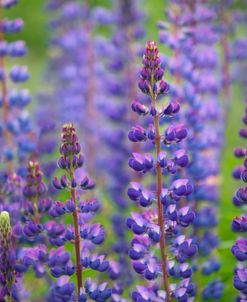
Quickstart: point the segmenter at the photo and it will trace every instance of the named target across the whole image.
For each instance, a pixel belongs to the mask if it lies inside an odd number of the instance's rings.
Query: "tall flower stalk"
[[[106,301],[111,295],[111,289],[106,288],[106,282],[98,286],[89,279],[83,280],[83,270],[90,268],[100,272],[107,271],[110,263],[106,260],[104,255],[93,254],[94,245],[99,245],[104,241],[105,235],[104,231],[101,225],[88,223],[90,219],[99,209],[99,202],[95,199],[87,199],[83,201],[79,201],[81,191],[84,192],[94,188],[95,183],[85,175],[82,179],[78,179],[77,173],[84,163],[84,157],[81,152],[81,149],[74,126],[71,124],[64,124],[62,131],[60,153],[61,155],[58,161],[58,165],[65,173],[60,179],[54,178],[53,185],[60,190],[68,190],[70,193],[70,199],[64,204],[59,201],[54,203],[50,211],[50,215],[55,218],[63,215],[67,213],[71,213],[73,217],[73,226],[69,225],[65,227],[62,227],[63,231],[57,240],[52,240],[52,244],[59,246],[64,245],[67,240],[74,245],[74,250],[76,261],[75,266],[71,266],[71,261],[69,253],[62,248],[50,252],[50,264],[51,272],[53,276],[60,279],[64,276],[72,276],[75,272],[77,281],[76,292],[73,289],[73,284],[65,280],[65,284],[71,289],[68,302],[74,299],[79,302],[85,301],[89,298],[95,301]],[[60,295],[55,286],[51,292],[50,300]],[[57,255],[66,255],[66,262],[54,261]],[[48,228],[52,231],[52,223]]]
[[[150,153],[133,153],[128,165],[135,171],[145,175],[149,171],[153,171],[155,178],[156,189],[152,190],[152,186],[146,189],[139,183],[133,182],[128,190],[129,197],[137,204],[147,209],[140,214],[132,213],[132,217],[127,220],[127,225],[133,232],[135,236],[131,243],[129,254],[135,271],[149,280],[155,280],[160,274],[163,281],[155,286],[149,285],[145,291],[140,286],[132,294],[133,301],[138,301],[144,297],[149,301],[157,300],[170,302],[174,300],[189,299],[195,294],[190,279],[193,272],[186,261],[196,253],[197,249],[190,239],[181,234],[181,228],[190,226],[194,219],[194,214],[188,206],[180,208],[179,203],[180,199],[192,193],[192,187],[188,180],[175,177],[167,177],[168,186],[164,187],[163,179],[164,175],[171,175],[179,171],[188,164],[188,158],[183,149],[174,149],[175,145],[187,137],[187,129],[181,124],[176,124],[172,122],[180,107],[177,101],[171,101],[168,105],[160,107],[157,102],[162,96],[167,94],[169,86],[163,79],[164,70],[161,66],[159,51],[155,42],[147,42],[143,57],[143,67],[140,72],[139,89],[149,97],[149,104],[145,105],[139,101],[135,100],[132,105],[132,110],[140,116],[148,115],[150,124],[148,130],[138,125],[133,127],[129,133],[129,139],[133,142],[146,142],[147,146],[151,142],[155,150],[155,157]],[[171,123],[163,134],[160,130],[161,120],[171,117]],[[171,283],[171,276],[185,278],[178,285]],[[156,257],[154,252],[158,247],[161,258]],[[167,155],[168,150],[172,151],[170,157]],[[163,151],[162,145],[163,143],[167,152]],[[170,259],[172,254],[175,260]]]
[[[74,174],[75,170],[83,165],[84,160],[80,152],[80,147],[75,131],[74,127],[71,125],[66,125],[63,127],[62,138],[62,143],[60,147],[61,156],[59,160],[59,164],[60,168],[65,169],[66,172],[71,182],[70,191],[70,197],[72,202],[74,206],[73,215],[73,223],[74,227],[75,243],[76,265],[77,287],[77,293],[79,297],[82,286],[82,267],[80,261],[80,253],[81,247],[79,231],[78,214],[78,205],[76,197],[75,186],[74,187],[75,178]]]
[[[65,164],[67,168],[65,168],[71,182],[75,182],[75,177],[74,173],[76,169],[82,166],[83,162],[83,158],[80,152],[80,147],[75,131],[74,127],[71,125],[65,125],[63,129],[62,138],[62,143],[60,148],[61,156],[59,161]],[[80,261],[81,246],[81,242],[79,233],[78,210],[78,205],[76,197],[76,193],[74,185],[71,185],[70,192],[70,197],[72,201],[75,206],[73,213],[73,220],[75,239],[76,268],[77,286],[78,296],[80,295],[80,291],[82,287],[82,267]],[[65,166],[60,165],[61,168]]]

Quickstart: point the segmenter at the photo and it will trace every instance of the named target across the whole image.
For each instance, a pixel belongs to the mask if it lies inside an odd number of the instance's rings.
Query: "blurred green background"
[[[239,128],[241,127],[241,118],[243,114],[244,103],[243,100],[243,90],[240,86],[235,86],[232,93],[232,99],[229,119],[226,123],[226,128],[225,137],[226,141],[224,151],[221,158],[221,165],[222,169],[221,178],[221,198],[219,208],[219,234],[221,241],[221,245],[218,251],[222,264],[221,272],[218,275],[226,284],[224,295],[220,301],[225,302],[231,302],[235,300],[236,292],[233,288],[232,281],[233,270],[236,263],[230,251],[231,246],[236,236],[231,231],[231,222],[234,217],[240,213],[232,204],[231,199],[238,184],[232,179],[231,174],[234,167],[238,162],[233,155],[233,151],[235,146],[243,144],[238,135]],[[21,39],[25,40],[29,50],[28,56],[21,62],[28,65],[31,73],[31,79],[28,85],[34,97],[33,102],[35,107],[35,94],[45,89],[42,79],[47,62],[48,52],[48,43],[50,34],[47,25],[50,15],[44,8],[45,0],[20,0],[20,4],[7,12],[6,16],[10,18],[15,17],[21,17],[25,22],[24,30],[19,34],[11,35],[11,40]],[[160,0],[145,0],[144,6],[147,16],[146,24],[147,34],[147,40],[158,40],[158,32],[156,28],[156,22],[163,19],[166,1]],[[98,3],[103,4],[107,4],[106,0],[90,1],[93,5]],[[243,1],[239,1],[239,8],[244,8]]]

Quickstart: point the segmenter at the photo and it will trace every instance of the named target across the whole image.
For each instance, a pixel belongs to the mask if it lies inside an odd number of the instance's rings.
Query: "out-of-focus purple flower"
[[[220,166],[220,156],[223,143],[223,113],[219,99],[219,94],[222,84],[217,77],[218,59],[214,46],[220,39],[220,35],[214,24],[218,16],[213,7],[207,3],[199,1],[192,3],[184,1],[170,1],[169,6],[165,13],[167,22],[160,21],[158,25],[160,32],[160,42],[173,51],[171,56],[164,56],[164,64],[174,78],[174,83],[170,88],[170,94],[181,106],[180,112],[184,109],[184,114],[179,115],[180,123],[189,129],[187,133],[180,126],[182,139],[187,135],[187,139],[181,142],[186,154],[190,154],[190,161],[182,175],[193,181],[193,191],[189,197],[183,199],[182,205],[189,203],[195,210],[195,218],[193,222],[194,234],[193,242],[198,246],[198,256],[209,256],[213,249],[217,246],[218,242],[213,229],[218,225],[217,212],[217,204],[219,197],[218,177]],[[170,127],[165,134],[169,140],[177,140],[176,129]],[[162,194],[163,204],[169,204],[171,199],[167,192]],[[195,269],[202,272],[204,258],[207,265],[207,261],[204,257],[202,261],[198,261]],[[170,163],[169,170],[175,172],[181,172]],[[170,212],[174,216],[178,213]],[[209,273],[214,273],[213,268]]]
[[[237,207],[242,207],[246,204],[247,198],[247,180],[246,176],[247,172],[247,157],[245,153],[245,148],[237,148],[235,151],[235,156],[239,158],[243,159],[243,165],[238,169],[239,171],[236,178],[244,183],[244,187],[237,189],[237,190],[233,198],[233,202]],[[237,299],[247,299],[246,288],[247,290],[246,284],[247,286],[246,270],[245,266],[240,266],[235,269],[234,273],[233,286],[241,293]],[[244,237],[240,237],[235,243],[232,247],[231,250],[236,259],[242,263],[246,262],[247,258],[247,241]],[[247,216],[245,212],[242,216],[235,218],[232,222],[232,229],[234,232],[247,233]],[[239,134],[242,138],[246,139],[245,133],[247,122],[246,115],[247,117],[247,110],[245,107],[245,111],[243,120],[245,128],[242,128]]]
[[[27,66],[16,65],[11,67],[9,73],[5,69],[5,64],[9,57],[15,58],[24,57],[27,53],[27,49],[24,41],[7,42],[4,40],[6,35],[18,33],[23,29],[23,22],[20,18],[11,20],[2,17],[1,22],[0,55],[1,59],[0,76],[2,94],[0,98],[0,105],[3,119],[1,125],[0,125],[2,133],[0,139],[2,146],[0,154],[2,161],[6,163],[6,169],[12,172],[16,162],[20,163],[17,170],[20,175],[23,170],[23,164],[28,155],[34,151],[36,144],[36,137],[30,117],[26,109],[31,100],[27,90],[16,86],[24,83],[29,79],[29,75]],[[1,3],[1,8],[2,10],[10,8],[19,2],[16,0],[6,0]]]

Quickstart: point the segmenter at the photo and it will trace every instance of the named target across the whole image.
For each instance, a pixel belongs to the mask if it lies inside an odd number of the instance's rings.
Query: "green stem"
[[[165,228],[164,209],[163,205],[161,201],[162,181],[162,170],[159,163],[157,163],[157,171],[156,178],[157,190],[156,195],[157,193],[158,213],[158,222],[160,229],[161,234],[160,239],[160,249],[162,260],[162,270],[163,274],[162,275],[164,288],[167,294],[167,302],[172,302],[170,291],[169,276],[167,272],[167,264],[166,243]],[[155,145],[157,158],[161,150],[160,128],[159,125],[159,116],[155,115],[154,119],[155,133]],[[151,83],[150,81],[151,87],[151,92],[150,94],[153,106],[156,107],[156,96],[153,92],[152,87],[153,89],[154,79],[153,72],[152,70]]]
[[[79,229],[78,214],[78,210],[76,198],[76,193],[74,188],[71,188],[70,194],[71,192],[71,198],[75,205],[76,206],[74,211],[73,214],[73,221],[75,237],[75,243],[76,263],[76,268],[77,286],[78,298],[79,300],[80,290],[82,287],[82,273],[83,269],[81,264],[80,239]],[[71,169],[70,173],[71,181],[74,177],[73,172]]]
[[[36,195],[33,200],[34,214],[34,219],[37,224],[41,223],[40,222],[40,218],[38,208],[38,196]]]

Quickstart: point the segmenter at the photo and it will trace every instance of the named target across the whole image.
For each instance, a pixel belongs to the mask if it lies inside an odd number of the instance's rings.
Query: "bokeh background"
[[[225,282],[226,286],[221,302],[230,302],[235,300],[236,292],[232,286],[233,270],[236,262],[230,251],[231,246],[233,241],[236,236],[231,231],[231,222],[234,217],[240,214],[239,210],[233,206],[231,200],[237,184],[231,176],[233,168],[237,165],[238,162],[233,155],[233,151],[236,146],[242,144],[238,134],[239,129],[241,126],[241,119],[244,107],[243,96],[243,87],[234,84],[232,95],[230,112],[226,127],[226,131],[225,146],[221,156],[221,176],[219,180],[221,188],[221,196],[219,214],[219,228],[218,230],[221,242],[218,252],[220,255],[222,263],[222,267],[219,273],[219,277]],[[11,40],[21,39],[25,40],[29,50],[27,57],[21,60],[28,65],[31,75],[30,81],[26,84],[29,88],[33,96],[32,110],[35,106],[35,96],[40,92],[45,91],[46,87],[44,79],[47,66],[47,60],[49,56],[49,42],[50,34],[47,25],[50,15],[44,8],[45,4],[45,0],[21,0],[19,4],[12,9],[6,12],[6,16],[11,17],[22,17],[25,23],[24,30],[20,33],[10,36]],[[144,8],[146,12],[147,18],[145,25],[147,31],[146,40],[158,40],[158,31],[156,25],[158,20],[164,20],[164,11],[166,7],[166,1],[162,0],[146,0]],[[108,1],[102,0],[91,1],[91,5],[108,5]],[[236,8],[246,9],[245,1],[240,1],[236,4]],[[37,295],[43,289],[38,286],[38,281],[34,280],[37,290]],[[107,225],[106,219],[102,214],[100,222]],[[30,283],[32,287],[32,276],[30,276]],[[43,301],[37,298],[37,301]]]

